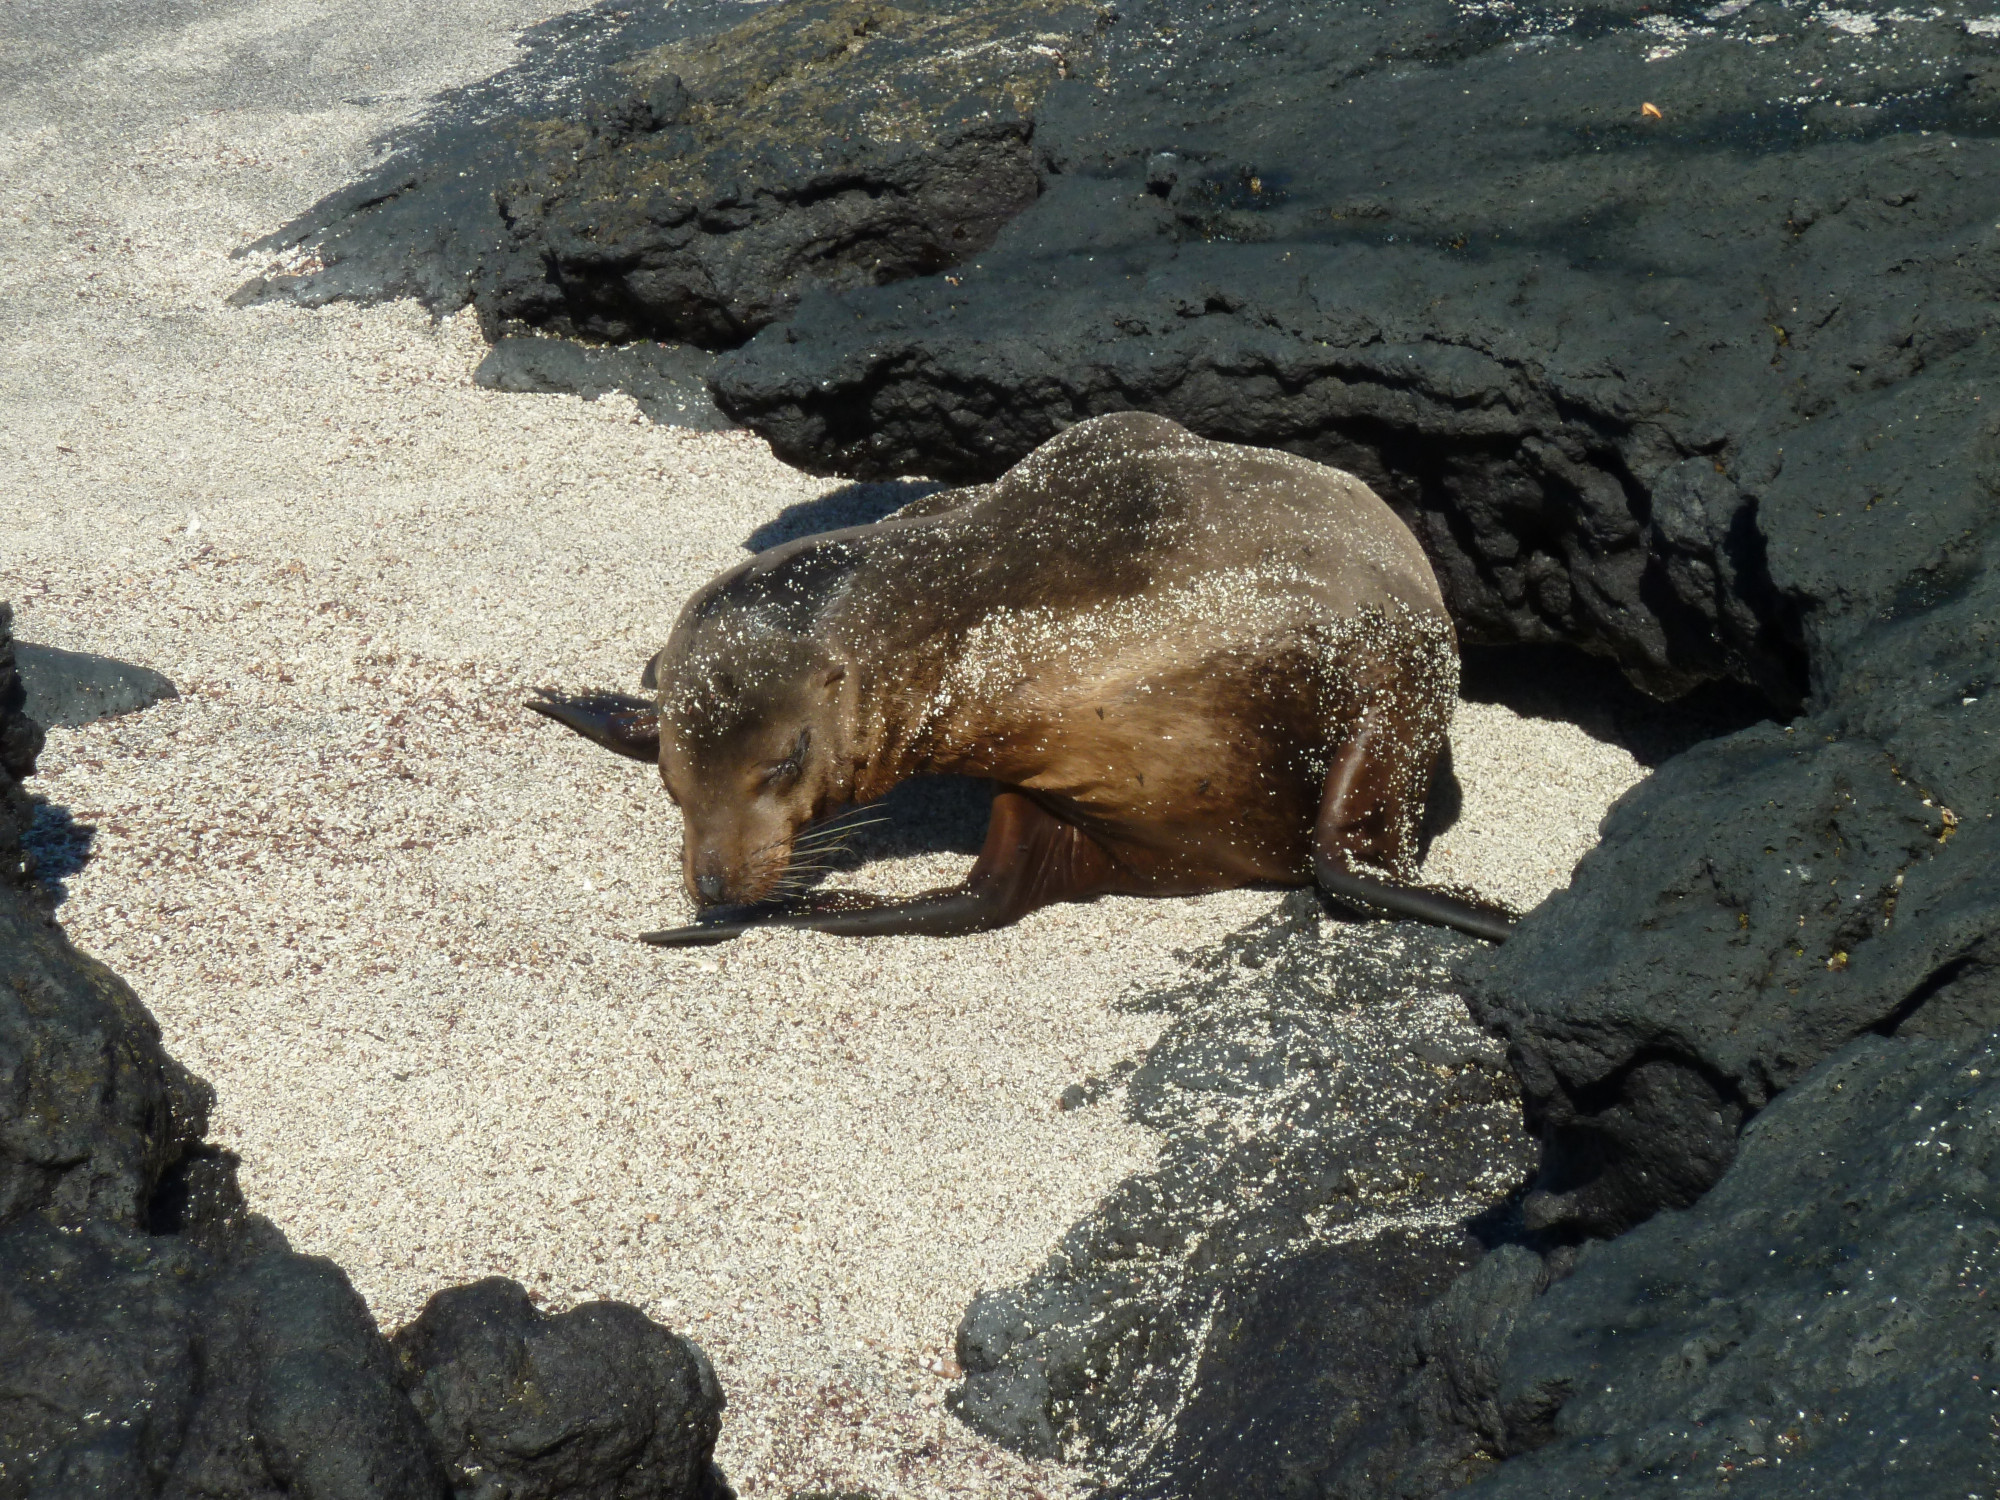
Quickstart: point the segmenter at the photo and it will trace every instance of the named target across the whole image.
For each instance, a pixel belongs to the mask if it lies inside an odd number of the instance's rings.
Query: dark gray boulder
[[[174,684],[157,670],[98,655],[16,641],[16,662],[25,696],[22,712],[42,726],[72,726],[136,711],[157,702],[180,696]]]
[[[18,685],[10,682],[8,615],[0,612],[0,746],[19,745],[26,752],[0,770],[0,827],[15,852],[0,886],[0,1142],[0,1226],[33,1214],[64,1227],[102,1221],[129,1230],[143,1230],[161,1184],[204,1134],[213,1093],[165,1053],[156,1023],[127,985],[102,964],[75,949],[27,884],[18,844],[32,811],[13,771],[17,765],[32,769],[40,731],[6,702],[20,702]]]
[[[709,1462],[723,1399],[699,1352],[630,1308],[602,1302],[541,1323],[517,1315],[496,1338],[418,1336],[393,1351],[343,1272],[329,1260],[295,1254],[274,1227],[246,1211],[231,1157],[202,1142],[213,1093],[165,1052],[157,1025],[127,984],[67,940],[22,861],[20,837],[34,811],[19,782],[32,773],[42,733],[24,714],[8,606],[0,602],[0,1191],[0,1500],[114,1496],[119,1500],[429,1500],[502,1494],[586,1500],[633,1496],[718,1500],[730,1493]],[[525,1308],[525,1293],[508,1283],[485,1283],[463,1294],[441,1293],[442,1321],[467,1305]],[[494,1472],[463,1463],[482,1441],[518,1457],[523,1488],[494,1489]],[[533,1422],[503,1407],[508,1393],[546,1403]],[[497,1392],[500,1409],[455,1401],[464,1392]],[[523,1383],[523,1347],[542,1375]],[[524,1435],[532,1426],[547,1443],[537,1450]]]
[[[1533,1254],[1509,1247],[1479,1265],[1425,1320],[1420,1368],[1387,1426],[1397,1432],[1344,1469],[1328,1493],[1354,1497],[1432,1495],[1454,1478],[1484,1476],[1468,1494],[1498,1497],[1686,1494],[1692,1487],[1756,1496],[1953,1496],[1988,1493],[2000,1474],[1995,1382],[2000,1316],[1989,1304],[2000,1244],[2000,1051],[1991,1038],[1861,1038],[1821,1064],[1749,1125],[1733,1167],[1693,1209],[1666,1211],[1619,1239],[1583,1246],[1571,1273],[1537,1296],[1547,1271]]]
[[[331,1262],[292,1254],[267,1226],[232,1237],[226,1248],[177,1234],[136,1234],[100,1220],[63,1228],[38,1215],[12,1223],[0,1239],[0,1495],[206,1496],[443,1497],[451,1492],[367,1309]]]
[[[489,1500],[643,1500],[663,1495],[722,1500],[734,1494],[711,1461],[724,1401],[713,1371],[702,1351],[622,1303],[599,1301],[550,1317],[535,1309],[521,1285],[499,1277],[440,1292],[391,1342],[412,1382],[412,1400],[460,1481],[459,1495]]]
[[[1982,549],[1946,549],[1939,566],[1876,598],[1874,618],[1826,617],[1824,630],[1844,640],[1825,652],[1825,706],[1788,727],[1751,729],[1669,763],[1607,819],[1605,842],[1507,948],[1472,974],[1476,1013],[1507,1037],[1547,1156],[1530,1217],[1545,1227],[1614,1233],[1662,1205],[1689,1203],[1726,1164],[1736,1126],[1844,1042],[1869,1031],[1920,1034],[2000,1024],[2000,881],[1994,874],[2000,847],[2000,742],[1989,684],[2000,641],[2000,580]]]

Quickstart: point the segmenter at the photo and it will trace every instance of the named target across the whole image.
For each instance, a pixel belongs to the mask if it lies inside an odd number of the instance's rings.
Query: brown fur
[[[1103,892],[1191,893],[1251,882],[1309,883],[1325,858],[1401,881],[1414,875],[1418,820],[1456,695],[1457,646],[1435,579],[1415,539],[1372,491],[1348,474],[1287,455],[1205,441],[1164,418],[1129,413],[1084,422],[1051,440],[993,484],[942,493],[876,524],[798,540],[749,559],[697,592],[648,672],[658,685],[661,776],[686,817],[685,875],[700,903],[753,903],[786,894],[794,835],[838,806],[875,800],[905,778],[939,772],[985,777],[1024,800],[1017,819],[1063,825],[1055,872],[1033,872],[1008,907]],[[1344,791],[1329,814],[1330,772],[1340,768]],[[1330,828],[1339,847],[1316,846],[1315,830]]]

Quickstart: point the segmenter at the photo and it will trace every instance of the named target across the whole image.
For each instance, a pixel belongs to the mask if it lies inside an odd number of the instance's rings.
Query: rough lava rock
[[[1477,1497],[1686,1494],[1693,1487],[1751,1496],[1987,1495],[2000,1477],[2000,1313],[1989,1297],[2000,1255],[2000,1050],[1986,1035],[1856,1040],[1810,1072],[1746,1127],[1734,1166],[1694,1208],[1666,1211],[1624,1236],[1582,1246],[1567,1277],[1554,1280],[1538,1256],[1506,1246],[1461,1280],[1421,1321],[1418,1370],[1369,1444],[1359,1445],[1324,1493],[1346,1497],[1428,1496],[1472,1476]]]
[[[454,96],[365,179],[249,249],[290,254],[237,293],[241,303],[279,297],[314,306],[337,297],[417,296],[441,312],[474,302],[491,325],[523,324],[598,340],[656,339],[713,348],[734,345],[790,310],[807,288],[865,286],[941,271],[976,253],[1041,190],[1033,149],[1034,109],[1051,85],[1088,66],[1105,13],[1069,0],[965,0],[919,5],[863,0],[812,0],[812,4],[645,6],[553,21],[528,38],[531,56],[514,70]]]
[[[1773,547],[1865,528],[1878,543],[1840,568],[1845,598],[1896,585],[1981,514],[1964,481],[1986,443],[1977,390],[2000,246],[1992,220],[2000,43],[1952,12],[1909,22],[1861,9],[1850,29],[1768,0],[1726,13],[1403,3],[1334,12],[1298,2],[1209,9],[1170,1],[1123,6],[1105,38],[1102,84],[1067,83],[1044,100],[1035,136],[1049,173],[1042,196],[958,275],[808,299],[797,317],[717,364],[719,400],[793,461],[845,473],[989,477],[1067,423],[1108,409],[1157,409],[1215,437],[1284,447],[1351,468],[1385,491],[1426,538],[1461,626],[1473,641],[1565,640],[1609,655],[1663,696],[1731,676],[1795,705],[1809,688],[1802,649],[1811,596],[1774,572]],[[1894,545],[1870,505],[1930,519]],[[1944,469],[1897,459],[1916,438]]]
[[[17,648],[11,636],[12,603],[0,600],[0,888],[18,885],[26,879],[21,840],[33,817],[31,805],[20,783],[31,774],[45,742],[44,728],[24,713],[26,695],[16,664]]]
[[[25,716],[8,606],[0,602],[0,1500],[95,1496],[168,1500],[497,1500],[502,1495],[549,1500],[720,1500],[730,1492],[709,1461],[723,1400],[701,1352],[624,1305],[600,1302],[545,1320],[506,1282],[443,1292],[392,1351],[342,1270],[328,1260],[294,1253],[274,1226],[246,1211],[231,1156],[203,1143],[212,1092],[165,1053],[158,1026],[123,980],[69,943],[23,864],[20,839],[33,810],[21,787],[42,745],[42,730]],[[492,1308],[493,1328],[476,1337],[478,1317]]]
[[[720,1500],[733,1494],[711,1462],[724,1400],[713,1370],[700,1350],[623,1303],[599,1300],[551,1317],[535,1308],[518,1282],[491,1278],[436,1294],[416,1320],[393,1336],[392,1345],[412,1378],[414,1403],[455,1471],[475,1477],[469,1493],[518,1500],[642,1500],[661,1495]]]

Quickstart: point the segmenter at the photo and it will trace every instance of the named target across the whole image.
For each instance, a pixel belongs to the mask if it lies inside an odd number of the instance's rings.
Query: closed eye
[[[789,756],[765,772],[763,779],[766,787],[777,787],[796,779],[802,771],[804,759],[809,748],[811,731],[807,728],[801,730]]]

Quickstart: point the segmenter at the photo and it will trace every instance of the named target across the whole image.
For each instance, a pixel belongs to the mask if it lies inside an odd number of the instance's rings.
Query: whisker
[[[849,848],[850,843],[849,836],[852,830],[841,830],[837,835],[798,841],[794,846],[795,850],[804,853],[811,853]]]
[[[811,857],[845,852],[850,847],[845,838],[793,845],[793,853],[795,857],[800,856]]]
[[[889,815],[878,813],[866,816],[851,813],[837,816],[807,828],[800,837],[807,839],[822,838],[836,833],[845,834],[860,828],[893,821]]]

